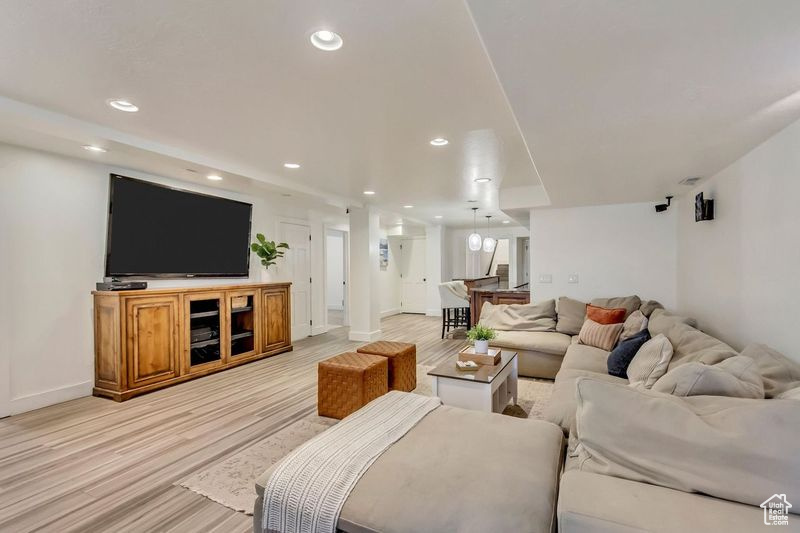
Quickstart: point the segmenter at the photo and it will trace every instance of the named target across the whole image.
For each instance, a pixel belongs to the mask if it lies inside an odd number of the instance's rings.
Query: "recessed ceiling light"
[[[441,215],[435,215],[435,217],[433,218],[437,219],[441,219],[444,217]]]
[[[408,209],[410,209],[414,207],[413,205],[404,205],[403,208]]]
[[[501,222],[504,224],[509,224],[510,222],[509,220],[505,220]]]
[[[431,145],[436,146],[444,146],[448,144],[449,142],[447,139],[439,137],[432,139],[430,142]]]
[[[207,176],[207,179],[214,181],[221,181],[223,178],[221,176],[213,174]]]
[[[139,110],[138,106],[127,100],[119,99],[113,99],[108,101],[108,104],[112,107],[118,110],[126,112],[136,112]]]
[[[100,153],[104,153],[108,151],[104,148],[98,146],[92,145],[84,145],[83,148],[84,149],[88,151]]]
[[[362,194],[367,195],[374,195],[376,194],[375,191],[370,190],[366,190],[362,192],[364,193]]]
[[[492,179],[490,178],[484,177],[482,178],[478,178],[474,179],[474,182],[477,183],[487,183],[492,181]]]
[[[295,169],[300,168],[300,164],[294,163],[284,163],[283,167],[290,169]]]
[[[320,30],[313,33],[310,38],[311,43],[318,49],[326,51],[335,51],[341,48],[343,44],[343,40],[341,36],[334,32],[327,30]]]

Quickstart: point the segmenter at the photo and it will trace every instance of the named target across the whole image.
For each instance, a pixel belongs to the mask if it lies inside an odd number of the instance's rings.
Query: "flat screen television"
[[[252,204],[178,189],[111,173],[110,184],[105,273],[106,277],[165,278],[209,277],[247,277],[249,270],[249,247]]]

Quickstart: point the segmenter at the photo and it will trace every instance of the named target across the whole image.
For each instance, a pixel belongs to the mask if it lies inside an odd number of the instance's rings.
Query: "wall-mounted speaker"
[[[695,222],[713,220],[714,218],[714,199],[704,199],[704,194],[701,192],[696,195],[695,202]]]

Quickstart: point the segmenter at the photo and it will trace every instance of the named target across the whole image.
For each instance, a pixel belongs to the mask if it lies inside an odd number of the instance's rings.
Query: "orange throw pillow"
[[[626,316],[626,308],[607,308],[596,306],[589,304],[586,309],[587,311],[587,318],[602,325],[624,323]]]

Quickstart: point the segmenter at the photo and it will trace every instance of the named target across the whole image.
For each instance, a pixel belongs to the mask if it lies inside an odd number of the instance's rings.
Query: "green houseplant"
[[[257,242],[253,242],[250,247],[252,251],[257,254],[260,259],[261,264],[267,269],[272,265],[276,264],[275,260],[284,256],[285,250],[289,250],[289,245],[286,243],[276,243],[273,241],[267,241],[263,234],[258,233],[256,236]]]
[[[496,337],[496,332],[492,329],[478,324],[467,332],[467,338],[474,343],[476,353],[483,354],[488,353],[488,343]]]

